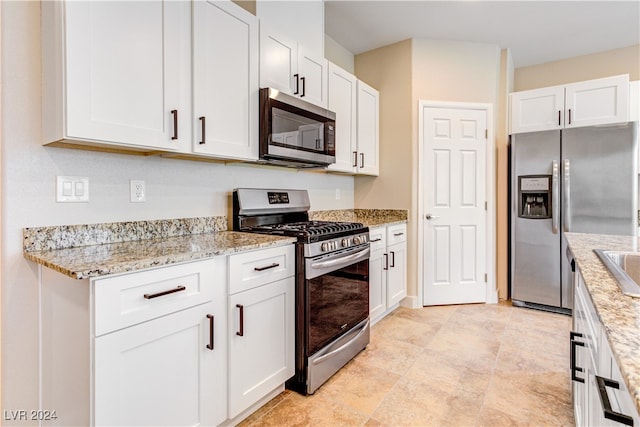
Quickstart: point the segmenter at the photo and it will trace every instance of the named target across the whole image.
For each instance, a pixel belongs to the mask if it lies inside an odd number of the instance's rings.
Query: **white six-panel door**
[[[425,106],[422,111],[423,127],[422,140],[424,157],[423,162],[422,187],[424,204],[424,265],[423,269],[424,305],[451,304],[485,302],[486,296],[486,185],[487,114],[485,110],[475,109],[437,108]]]

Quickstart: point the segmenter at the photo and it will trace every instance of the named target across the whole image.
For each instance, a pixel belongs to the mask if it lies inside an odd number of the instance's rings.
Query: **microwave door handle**
[[[563,196],[563,228],[565,232],[571,232],[571,202],[570,195],[571,197],[570,184],[570,159],[565,159],[563,163],[563,177],[564,181]]]
[[[553,235],[558,233],[558,223],[559,219],[558,215],[559,193],[559,167],[558,163],[555,159],[552,163],[552,199],[551,203],[552,231]]]

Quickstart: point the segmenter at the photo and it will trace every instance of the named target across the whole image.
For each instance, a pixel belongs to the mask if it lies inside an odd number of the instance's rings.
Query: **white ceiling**
[[[515,68],[640,44],[640,0],[612,1],[452,1],[415,1],[325,0],[325,32],[338,43],[355,54],[410,38],[423,38],[496,44],[502,48],[510,48]]]

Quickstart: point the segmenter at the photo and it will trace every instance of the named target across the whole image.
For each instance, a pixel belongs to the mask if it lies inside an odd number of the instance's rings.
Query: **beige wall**
[[[408,240],[408,295],[418,296],[418,248],[419,240],[417,234],[418,192],[418,102],[422,100],[479,103],[488,103],[494,105],[494,119],[498,111],[500,72],[500,50],[496,45],[417,39],[405,41],[358,55],[355,59],[355,75],[380,91],[380,174],[379,178],[367,177],[355,177],[354,203],[357,208],[388,208],[409,209]]]
[[[506,49],[501,50],[499,94],[497,117],[496,146],[496,284],[498,289],[499,299],[506,300],[508,295],[508,249],[509,245],[508,232],[509,209],[508,204],[508,185],[509,181],[508,168],[508,147],[509,143],[508,130],[508,101],[509,93],[513,91],[514,67],[510,51]]]
[[[640,44],[633,46],[582,56],[526,67],[516,68],[515,73],[514,90],[518,91],[538,88],[622,74],[629,74],[631,81],[640,80]]]

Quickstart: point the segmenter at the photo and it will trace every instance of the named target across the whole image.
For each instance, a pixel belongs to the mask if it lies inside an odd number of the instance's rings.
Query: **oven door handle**
[[[311,268],[324,268],[331,267],[337,265],[348,265],[352,261],[370,254],[370,250],[368,246],[366,249],[350,255],[326,261],[311,263]]]
[[[312,364],[317,365],[330,358],[337,353],[338,353],[350,345],[357,340],[365,333],[370,322],[368,319],[367,322],[356,335],[347,342],[342,345],[334,350],[312,361]]]

